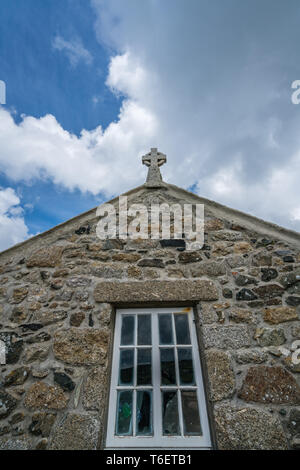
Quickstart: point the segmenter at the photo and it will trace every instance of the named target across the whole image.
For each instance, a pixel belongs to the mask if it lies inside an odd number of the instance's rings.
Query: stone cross
[[[142,163],[149,167],[148,172],[147,178],[146,182],[147,186],[156,187],[162,186],[163,182],[159,167],[163,165],[167,160],[166,155],[162,153],[157,151],[157,148],[151,148],[150,152],[142,157]]]

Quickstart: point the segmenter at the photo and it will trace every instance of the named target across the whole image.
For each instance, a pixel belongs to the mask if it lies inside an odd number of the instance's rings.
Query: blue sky
[[[95,12],[86,0],[64,0],[59,2],[54,0],[14,0],[1,3],[0,47],[0,78],[6,82],[6,109],[12,110],[15,121],[20,122],[22,114],[39,118],[47,114],[54,115],[63,128],[72,133],[79,135],[82,129],[90,130],[101,124],[104,128],[118,116],[121,98],[111,93],[104,83],[110,57],[107,48],[100,45],[96,38],[94,30]],[[25,209],[25,220],[31,234],[42,232],[67,219],[97,205],[99,198],[93,195],[76,190],[72,192],[45,179],[33,179],[25,184],[22,180],[15,182],[2,172],[0,176],[0,187],[13,187],[20,198]],[[62,37],[71,42],[78,40],[87,45],[93,61],[89,64],[80,58],[74,67],[65,53],[54,48],[53,43],[56,37]]]
[[[155,146],[168,155],[168,163],[162,170],[165,180],[192,190],[200,195],[295,230],[300,231],[299,175],[300,171],[300,106],[291,102],[291,83],[300,78],[300,60],[297,46],[300,41],[300,5],[298,0],[225,0],[142,0],[5,0],[0,4],[0,80],[6,81],[6,104],[0,106],[0,249],[4,249],[32,235],[45,230],[95,206],[100,202],[144,182],[146,170],[141,164],[141,155]]]

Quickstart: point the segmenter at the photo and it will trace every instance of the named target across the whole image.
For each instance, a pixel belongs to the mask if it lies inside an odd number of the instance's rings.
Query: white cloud
[[[0,233],[0,251],[1,251],[11,246],[24,240],[29,237],[29,230],[25,223],[23,215],[23,210],[20,204],[20,199],[12,188],[6,188],[4,189],[0,188],[0,224],[1,228]]]
[[[82,61],[89,65],[93,62],[93,58],[90,52],[84,47],[80,38],[75,38],[70,41],[66,40],[58,34],[52,41],[52,48],[64,52],[68,58],[72,67],[76,67],[80,61]]]
[[[70,190],[75,188],[95,194],[102,192],[108,197],[145,182],[146,169],[142,167],[140,157],[152,147],[157,147],[168,155],[168,164],[161,169],[165,180],[186,188],[196,184],[198,194],[275,222],[299,230],[299,194],[300,110],[290,101],[290,83],[297,72],[297,52],[293,35],[277,36],[282,15],[293,14],[292,9],[279,8],[269,22],[269,10],[254,0],[251,7],[242,2],[234,2],[234,10],[219,1],[217,11],[211,2],[166,0],[163,5],[157,0],[143,2],[132,0],[130,9],[124,0],[92,0],[97,16],[96,32],[100,41],[105,42],[115,51],[110,62],[106,83],[114,94],[125,96],[118,118],[104,130],[100,125],[92,131],[83,130],[79,138],[63,129],[54,116],[48,115],[38,119],[26,115],[18,125],[8,112],[0,107],[0,170],[15,181],[46,177]],[[67,53],[75,65],[80,60],[88,60],[82,51],[78,56],[74,51],[82,48],[65,47],[68,42],[61,38],[56,45]],[[247,35],[243,18],[247,18]],[[265,20],[268,24],[268,31],[263,26]]]
[[[112,123],[103,131],[101,126],[91,131],[83,130],[79,137],[70,133],[62,128],[53,115],[47,115],[39,119],[25,115],[20,123],[16,124],[9,112],[0,107],[0,142],[1,146],[0,161],[0,169],[10,178],[15,181],[28,181],[35,178],[42,179],[50,179],[56,184],[61,185],[70,190],[77,188],[82,191],[89,191],[94,194],[102,192],[109,196],[123,190],[128,189],[144,181],[139,176],[146,171],[141,168],[140,156],[149,149],[157,132],[157,126],[156,117],[133,100],[125,100],[121,108],[118,121]]]

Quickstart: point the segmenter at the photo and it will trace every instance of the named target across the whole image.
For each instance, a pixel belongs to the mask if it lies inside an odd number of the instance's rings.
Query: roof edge
[[[223,211],[229,215],[235,216],[241,219],[247,219],[253,225],[253,229],[257,231],[259,227],[263,228],[264,226],[267,230],[274,232],[275,236],[275,232],[286,235],[288,237],[297,242],[300,242],[300,233],[291,229],[286,228],[272,222],[266,221],[265,220],[248,213],[235,209],[229,207],[220,203],[214,201],[200,196],[185,189],[172,184],[168,184],[168,186],[177,191],[191,196],[198,199],[200,201],[205,204],[206,203],[217,210]]]
[[[67,220],[43,232],[33,236],[6,249],[0,252],[0,257],[3,255],[8,253],[13,250],[23,246],[41,238],[48,235],[53,232],[57,229],[65,226],[71,222],[75,222],[77,220],[90,214],[98,208],[98,206],[96,206],[91,209]],[[113,198],[113,199],[103,202],[106,203],[113,203],[117,201],[120,196],[124,196],[129,195],[136,192],[144,187],[144,184],[134,188]]]
[[[229,216],[244,220],[246,227],[259,232],[259,229],[263,230],[273,236],[278,237],[279,234],[289,242],[300,243],[300,233],[254,216],[236,209],[231,208],[222,204],[200,196],[185,189],[169,183],[164,182],[163,187],[166,189],[170,189],[180,193],[188,195],[215,209],[217,211],[224,212]],[[93,208],[61,223],[41,233],[31,237],[0,252],[0,256],[8,253],[16,249],[31,243],[48,235],[55,231],[56,229],[64,227],[71,222],[75,222],[83,217],[87,216],[97,209],[97,206]],[[158,189],[160,188],[149,188],[146,183],[144,183],[103,203],[114,203],[118,200],[120,196],[129,196],[141,190]]]

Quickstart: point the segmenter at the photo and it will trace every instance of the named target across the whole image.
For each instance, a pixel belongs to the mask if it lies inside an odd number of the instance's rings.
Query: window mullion
[[[152,363],[153,377],[153,404],[156,404],[153,407],[153,426],[154,436],[157,437],[162,435],[162,407],[161,403],[160,380],[160,363],[159,342],[158,319],[158,314],[154,311],[151,316],[152,320],[152,357],[153,365]]]
[[[178,411],[180,428],[181,436],[185,435],[184,434],[183,425],[182,405],[181,401],[180,384],[179,364],[178,359],[177,342],[175,326],[174,314],[172,314],[172,323],[174,342],[174,350],[175,348],[174,354],[175,362],[175,366],[177,381],[177,391]]]

